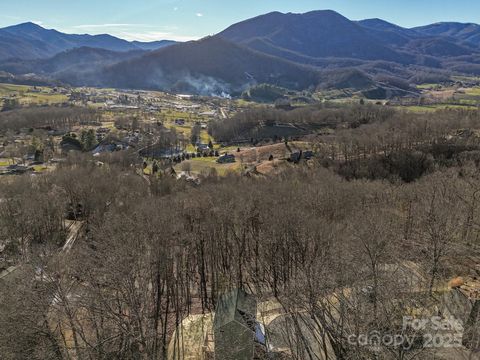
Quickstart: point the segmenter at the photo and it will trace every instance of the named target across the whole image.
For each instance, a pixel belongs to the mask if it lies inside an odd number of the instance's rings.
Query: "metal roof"
[[[256,314],[257,303],[253,296],[248,294],[243,290],[239,289],[235,289],[219,297],[217,305],[214,323],[214,330],[218,329],[231,322],[235,321],[254,331],[254,326]]]

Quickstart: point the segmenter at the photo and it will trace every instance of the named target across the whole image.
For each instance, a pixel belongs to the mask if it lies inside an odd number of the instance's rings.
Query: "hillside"
[[[225,92],[240,91],[249,85],[259,83],[268,83],[290,88],[303,89],[318,84],[319,73],[310,68],[251,50],[245,47],[231,43],[219,37],[209,37],[201,40],[171,46],[107,68],[99,75],[104,83],[110,86],[155,89],[170,89],[175,91],[207,94]]]
[[[366,60],[383,60],[407,63],[411,60],[408,56],[398,53],[392,49],[380,43],[378,39],[359,25],[349,20],[336,12],[327,10],[328,11],[316,11],[303,14],[286,14],[275,12],[264,15],[235,24],[218,34],[218,36],[272,55],[278,55],[291,53],[299,56],[297,61],[301,61],[301,57],[316,58],[334,57],[339,58],[352,58]]]
[[[375,90],[379,87],[390,89],[387,93],[400,94],[397,90],[414,90],[410,85],[430,79],[448,79],[453,75],[478,75],[480,71],[480,26],[474,24],[442,23],[409,29],[378,19],[352,21],[331,10],[300,14],[273,12],[234,24],[218,34],[201,40],[175,44],[168,40],[148,43],[125,41],[109,35],[69,35],[53,30],[48,30],[32,23],[27,23],[0,29],[0,69],[16,75],[34,74],[76,85],[111,86],[125,88],[152,89],[202,94],[233,93],[239,95],[251,85],[267,84],[293,89],[312,89],[316,87],[331,89]]]
[[[476,24],[468,23],[442,22],[429,25],[419,27],[412,29],[417,32],[425,35],[436,36],[440,36],[453,38],[462,41],[468,42],[476,45],[480,45],[480,25]]]
[[[424,56],[435,58],[456,57],[480,53],[479,43],[474,44],[475,37],[480,26],[450,23],[442,25],[440,29],[435,25],[422,28],[407,29],[380,19],[370,19],[354,22],[333,11],[315,11],[303,14],[294,14],[270,13],[231,26],[219,34],[219,36],[269,54],[312,65],[324,66],[327,58],[328,65],[338,66],[336,59],[354,59],[364,61],[391,61],[404,65],[415,64],[419,65],[432,64],[433,60],[425,61]]]
[[[413,29],[408,29],[386,21],[381,19],[375,18],[367,19],[356,22],[362,27],[380,31],[389,31],[397,34],[412,38],[413,37],[418,37],[422,35]]]
[[[367,32],[378,39],[383,42],[385,46],[390,46],[396,48],[400,48],[405,45],[409,43],[412,39],[416,39],[423,36],[412,29],[407,29],[380,19],[367,19],[356,22],[357,24],[364,28]]]
[[[62,33],[56,30],[49,30],[33,23],[25,23],[0,29],[0,60],[12,58],[28,59],[49,58],[63,51],[81,47],[99,48],[112,51],[121,51],[148,50],[157,49],[171,44],[174,42],[164,41],[148,43],[138,42],[130,42],[107,34],[99,35],[90,35],[68,34]]]
[[[418,39],[414,39],[406,45],[405,49],[417,54],[428,55],[434,57],[454,57],[467,55],[471,55],[479,52],[478,49],[468,46],[450,41],[445,38],[422,38]]]
[[[125,52],[113,51],[94,48],[82,47],[69,50],[67,50],[47,59],[25,60],[16,60],[6,61],[0,65],[0,68],[4,71],[16,74],[25,74],[34,73],[41,75],[49,76],[60,80],[64,80],[73,83],[77,83],[86,73],[93,72],[97,69],[136,57],[146,53],[141,50],[136,50]],[[83,79],[83,83],[89,83],[88,79]]]
[[[134,41],[130,42],[138,48],[144,50],[157,50],[162,48],[168,46],[172,45],[176,43],[176,41],[168,40],[159,40],[161,41],[146,42]]]

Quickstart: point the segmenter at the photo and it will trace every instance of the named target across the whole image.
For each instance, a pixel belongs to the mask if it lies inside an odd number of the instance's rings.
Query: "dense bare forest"
[[[7,111],[0,114],[0,132],[11,131],[18,131],[24,128],[65,129],[69,129],[74,125],[86,125],[98,123],[100,114],[94,110],[85,108],[75,107],[55,107],[50,106],[44,107],[20,108],[14,111]]]
[[[480,360],[480,48],[479,1],[461,0],[442,4],[432,1],[357,1],[233,1],[143,0],[95,1],[3,1],[0,17],[0,360]]]
[[[448,280],[459,275],[480,276],[479,210],[479,139],[474,132],[480,125],[478,112],[448,111],[415,115],[370,106],[363,108],[261,112],[256,118],[243,113],[234,124],[225,119],[222,131],[261,119],[288,119],[320,125],[325,121],[336,124],[336,135],[315,136],[317,159],[290,166],[274,177],[206,176],[199,187],[166,175],[145,179],[119,154],[103,157],[101,167],[87,155],[71,156],[54,171],[36,177],[21,177],[3,183],[0,189],[0,235],[6,245],[3,253],[19,267],[8,279],[0,280],[0,353],[2,359],[167,359],[172,338],[179,355],[182,341],[175,330],[187,315],[213,312],[219,295],[229,289],[241,287],[261,301],[276,300],[288,315],[287,334],[289,355],[294,359],[434,359],[438,349],[419,346],[361,346],[350,341],[350,334],[409,332],[401,327],[404,315],[416,312],[441,315]],[[466,359],[478,345],[478,323],[473,322],[473,336],[457,354],[444,358]]]
[[[355,105],[346,107],[328,103],[295,108],[291,111],[286,111],[269,107],[260,107],[249,109],[244,112],[240,112],[230,119],[224,119],[218,120],[210,124],[209,131],[218,141],[229,142],[243,140],[259,140],[275,138],[281,139],[275,134],[280,134],[279,129],[274,127],[277,125],[283,125],[287,124],[295,127],[299,130],[298,135],[304,135],[314,131],[329,128],[335,128],[343,126],[354,127],[372,122],[381,122],[392,116],[395,113],[390,109],[384,108],[370,104],[366,105]],[[263,126],[273,129],[262,136],[259,132],[259,128]]]

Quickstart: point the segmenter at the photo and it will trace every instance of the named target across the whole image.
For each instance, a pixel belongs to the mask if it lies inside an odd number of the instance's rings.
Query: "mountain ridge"
[[[255,51],[227,41],[219,37],[207,37],[198,41],[194,41],[173,45],[109,67],[102,71],[105,82],[120,87],[143,87],[151,89],[172,89],[183,92],[213,93],[230,92],[234,90],[244,90],[244,86],[248,84],[267,82],[275,83],[288,87],[300,89],[315,85],[317,72],[305,66]]]
[[[66,50],[82,47],[99,48],[112,51],[120,51],[149,50],[156,49],[173,44],[174,42],[170,40],[155,41],[151,42],[129,41],[106,34],[93,35],[85,34],[68,34],[60,32],[54,29],[46,29],[32,22],[28,22],[6,27],[0,29],[0,60],[15,58],[30,59],[48,58]]]
[[[355,58],[365,60],[381,59],[386,60],[401,60],[405,63],[409,62],[408,58],[389,48],[377,43],[365,29],[341,15],[331,10],[322,10],[299,14],[288,13],[284,14],[276,12],[267,14],[232,25],[217,35],[228,40],[246,45],[252,44],[256,50],[272,54],[272,47],[276,47],[288,52],[300,53],[304,55],[317,58],[328,57],[334,57]],[[257,23],[262,24],[260,28]],[[259,29],[256,33],[255,28]]]
[[[386,93],[397,94],[403,91],[414,92],[408,85],[431,79],[448,79],[450,74],[480,75],[480,28],[477,24],[442,23],[407,29],[381,19],[353,21],[332,10],[319,10],[301,14],[272,12],[233,24],[217,34],[200,40],[183,43],[164,41],[153,43],[130,42],[105,35],[66,35],[53,30],[46,30],[32,23],[0,30],[0,69],[20,75],[27,70],[77,85],[142,88],[197,93],[237,92],[262,82],[293,89],[338,88],[364,88],[392,87]],[[15,49],[17,61],[2,61],[2,41],[8,49],[20,28],[21,35]],[[36,41],[33,53],[37,58],[24,57],[24,48]],[[39,60],[38,55],[43,52],[56,54]],[[50,37],[60,40],[60,44],[49,41]],[[67,50],[51,49],[56,46]],[[479,40],[476,44],[477,31]]]

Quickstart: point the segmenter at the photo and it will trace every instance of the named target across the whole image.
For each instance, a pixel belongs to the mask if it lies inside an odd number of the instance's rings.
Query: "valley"
[[[361,104],[404,112],[425,113],[443,110],[477,110],[480,103],[480,86],[476,86],[477,78],[463,77],[454,82],[439,84],[422,84],[417,87],[418,97],[410,98],[406,97],[389,100],[363,98],[360,93],[341,91],[298,92],[264,85],[243,95],[241,99],[180,95],[151,91],[120,90],[82,87],[78,88],[0,84],[0,102],[5,110],[30,109],[33,114],[38,106],[48,112],[48,108],[57,109],[72,107],[94,110],[97,120],[86,126],[81,125],[66,129],[51,128],[48,133],[54,135],[50,140],[58,147],[49,159],[44,159],[46,164],[65,155],[60,145],[63,136],[67,133],[80,137],[85,130],[92,130],[95,137],[95,142],[104,152],[107,145],[118,143],[125,147],[146,148],[158,146],[158,135],[153,137],[148,133],[155,125],[176,139],[169,145],[164,145],[160,152],[166,152],[165,158],[180,156],[183,160],[173,165],[178,174],[185,173],[184,169],[196,176],[214,171],[222,175],[260,168],[272,170],[268,163],[270,153],[262,149],[271,147],[270,141],[280,141],[285,138],[299,139],[318,134],[333,134],[337,124],[331,122],[297,125],[289,121],[273,123],[261,122],[263,128],[256,128],[253,141],[250,134],[233,141],[213,138],[212,132],[215,123],[251,109],[267,113],[268,109],[282,109],[293,113],[313,107],[347,108]],[[9,174],[8,167],[16,164],[22,165],[26,162],[21,158],[30,158],[32,163],[37,163],[27,145],[17,158],[7,159],[8,140],[4,139],[2,162],[4,172]],[[286,163],[293,150],[270,150],[277,161],[274,168]],[[233,153],[240,162],[234,165],[216,163],[218,156],[229,152]],[[30,143],[34,137],[20,129],[21,133],[15,137],[20,141]],[[142,171],[151,175],[154,161],[145,153],[146,168]],[[41,172],[54,166],[37,164],[29,170]],[[313,149],[314,144],[295,147],[296,151]],[[142,124],[143,130],[132,128],[132,123]],[[217,156],[203,157],[205,149]],[[199,154],[203,156],[195,159],[189,157]],[[143,143],[140,138],[151,136]],[[91,149],[96,156],[101,154]],[[258,155],[246,155],[253,152]]]
[[[148,14],[165,7],[150,3],[144,12],[121,1],[107,9],[112,18],[95,24],[97,12],[75,30],[96,28],[95,35],[65,33],[30,22],[0,28],[0,360],[479,360],[480,336],[480,26],[472,23],[446,22],[406,28],[380,19],[352,20],[331,9],[298,13],[274,11],[241,21],[198,40],[187,41],[174,26],[147,24]],[[214,22],[207,12],[184,13],[187,1],[169,11],[200,28],[201,21]],[[57,5],[83,13],[81,4]],[[105,29],[120,36],[97,34]]]
[[[27,75],[39,82],[61,83],[76,86],[109,87],[154,90],[201,95],[227,94],[238,97],[251,87],[265,83],[295,91],[335,91],[360,92],[363,97],[389,99],[397,97],[419,96],[416,85],[454,81],[460,76],[474,77],[478,75],[480,50],[476,35],[478,27],[457,23],[445,24],[445,32],[433,25],[408,29],[377,19],[352,21],[333,11],[314,11],[303,14],[273,12],[235,24],[215,35],[183,43],[169,41],[148,43],[129,42],[106,35],[96,36],[64,34],[54,30],[48,30],[31,23],[0,29],[0,38],[8,44],[0,58],[0,69],[13,79]],[[31,51],[27,54],[10,50],[8,41],[24,45]],[[55,38],[56,49],[49,46]]]

